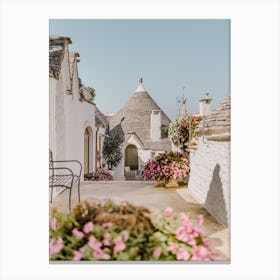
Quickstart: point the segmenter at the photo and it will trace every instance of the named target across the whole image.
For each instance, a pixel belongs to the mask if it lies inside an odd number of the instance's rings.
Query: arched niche
[[[138,165],[138,150],[136,146],[131,144],[127,146],[125,150],[125,167],[129,167],[130,170],[138,170],[139,166]]]

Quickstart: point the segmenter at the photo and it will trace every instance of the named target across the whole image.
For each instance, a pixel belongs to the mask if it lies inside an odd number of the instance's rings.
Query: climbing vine
[[[183,150],[184,151],[188,148],[189,144],[190,138],[194,133],[195,129],[202,118],[199,116],[187,116],[176,119],[174,122],[170,123],[168,131],[168,137],[171,142],[177,147]]]

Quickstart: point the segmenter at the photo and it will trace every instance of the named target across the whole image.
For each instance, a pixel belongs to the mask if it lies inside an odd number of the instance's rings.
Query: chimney
[[[209,98],[209,93],[206,93],[204,98],[200,99],[199,102],[199,114],[202,116],[209,114],[210,110],[210,103],[212,99]]]
[[[159,110],[152,110],[151,115],[151,140],[154,142],[159,141],[161,138],[161,111]]]

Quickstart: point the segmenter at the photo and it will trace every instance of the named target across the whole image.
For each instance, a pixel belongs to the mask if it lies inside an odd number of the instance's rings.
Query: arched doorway
[[[138,170],[138,151],[136,146],[131,144],[127,146],[125,150],[125,167],[129,167],[130,171],[134,170]]]
[[[84,135],[84,174],[87,174],[93,172],[93,135],[92,128],[88,126],[85,130]]]

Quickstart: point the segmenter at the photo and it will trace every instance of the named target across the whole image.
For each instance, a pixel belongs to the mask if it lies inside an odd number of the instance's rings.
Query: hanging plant
[[[170,123],[168,131],[168,137],[171,142],[177,147],[183,150],[184,151],[188,148],[190,140],[190,136],[192,137],[194,134],[195,129],[202,118],[199,116],[185,116],[177,119],[174,122]]]

